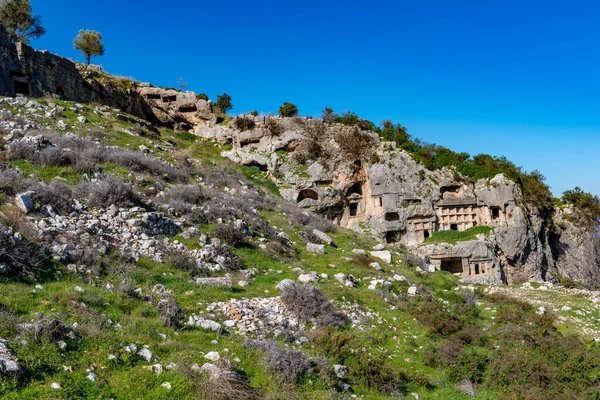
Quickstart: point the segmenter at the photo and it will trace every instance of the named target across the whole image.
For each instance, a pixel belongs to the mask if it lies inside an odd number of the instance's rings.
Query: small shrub
[[[479,349],[471,347],[467,347],[462,350],[455,360],[455,364],[450,371],[450,375],[451,379],[457,382],[463,379],[469,379],[476,383],[482,383],[489,360],[487,352],[483,349]]]
[[[239,117],[235,118],[233,122],[235,127],[239,130],[243,132],[244,131],[253,130],[255,127],[255,122],[247,117],[243,116],[244,117]]]
[[[139,195],[135,193],[131,185],[123,181],[117,180],[113,178],[109,178],[95,183],[83,183],[75,187],[75,196],[82,198],[87,198],[87,204],[91,207],[100,207],[107,208],[113,205],[120,207],[129,207],[142,205],[142,201]]]
[[[463,327],[461,321],[444,310],[442,304],[437,301],[432,299],[428,299],[419,310],[414,313],[416,319],[425,325],[435,333],[445,336],[449,335],[458,331]]]
[[[447,364],[451,364],[455,363],[457,359],[461,354],[465,346],[463,342],[455,339],[450,339],[439,345],[438,350],[440,356]]]
[[[204,93],[201,93],[197,95],[197,99],[199,100],[203,100],[208,101],[209,99],[208,95]]]
[[[576,187],[572,190],[568,190],[563,193],[562,198],[563,202],[569,204],[573,205],[574,208],[579,221],[582,225],[590,229],[598,226],[600,217],[600,199],[597,195],[593,195],[590,193],[584,192],[580,187]]]
[[[72,151],[58,148],[54,147],[49,147],[37,153],[37,160],[34,160],[36,164],[40,165],[44,165],[52,167],[75,166],[78,162],[78,158],[77,154]]]
[[[321,117],[325,123],[334,123],[335,121],[339,116],[335,113],[334,112],[333,108],[329,107],[325,107],[322,111],[322,115]]]
[[[218,238],[228,244],[234,247],[240,246],[241,244],[245,243],[246,239],[244,232],[230,224],[221,224],[214,230],[213,234]]]
[[[280,346],[274,342],[266,341],[248,340],[243,344],[247,348],[260,351],[265,362],[272,372],[286,383],[293,384],[297,382],[301,376],[309,372],[311,365],[310,360],[300,351],[288,349]]]
[[[389,393],[400,394],[404,388],[406,379],[406,374],[401,370],[389,366],[384,358],[367,352],[361,349],[361,344],[356,334],[349,332],[337,331],[330,326],[315,334],[313,341],[317,349],[326,356],[338,363],[346,366],[350,369],[350,374],[363,383],[367,387],[377,389],[385,393]]]
[[[208,271],[198,266],[195,260],[186,254],[179,251],[175,251],[170,247],[165,247],[162,251],[164,254],[163,258],[163,262],[173,268],[187,272],[193,277],[200,276],[208,276]]]
[[[323,124],[316,123],[314,124],[308,124],[305,128],[305,136],[299,142],[293,154],[293,157],[295,161],[301,164],[306,164],[309,159],[315,161],[321,159],[325,159],[330,156],[330,151],[328,154],[328,150],[324,145],[325,128]]]
[[[241,260],[235,255],[231,252],[227,246],[223,245],[216,248],[216,256],[222,256],[222,261],[221,259],[220,264],[225,271],[233,272],[243,270],[244,266]]]
[[[345,325],[347,321],[347,317],[336,309],[329,299],[317,288],[309,285],[305,286],[299,286],[294,284],[283,287],[281,291],[281,298],[286,307],[302,322],[307,322],[315,320],[317,327],[336,326],[340,327]]]
[[[163,193],[165,195],[156,199],[156,200],[173,208],[176,213],[180,215],[187,215],[195,211],[194,206],[199,206],[209,199],[209,197],[199,185],[191,185],[187,186],[175,187]]]
[[[376,260],[366,255],[360,255],[354,258],[354,262],[358,265],[364,267],[370,267],[370,263],[371,264],[377,261]]]
[[[0,226],[0,275],[21,279],[27,279],[34,280],[37,274],[40,270],[42,259],[40,255],[40,250],[39,246],[25,239],[21,240],[17,240],[14,236],[7,228]]]
[[[283,134],[284,132],[284,125],[279,122],[276,118],[268,117],[265,122],[266,127],[270,132],[273,136],[279,136]]]
[[[49,184],[38,182],[28,188],[34,192],[31,196],[33,201],[43,206],[49,205],[61,213],[66,213],[71,211],[72,197],[72,190],[65,184],[58,181],[54,181]]]
[[[5,339],[9,339],[15,337],[19,333],[18,324],[24,321],[20,318],[7,307],[1,304],[0,305],[0,337]]]
[[[0,193],[11,196],[15,195],[22,191],[23,187],[22,180],[20,174],[16,171],[12,169],[9,169],[0,171]]]
[[[196,392],[198,395],[197,399],[210,400],[258,400],[262,398],[259,394],[257,390],[248,385],[238,374],[232,371],[225,371],[214,378],[204,377],[198,380],[195,376],[191,379],[196,382]]]
[[[336,135],[335,140],[339,145],[345,157],[350,161],[367,161],[373,151],[373,139],[370,135],[355,128],[351,130],[343,130]]]
[[[159,314],[161,320],[166,327],[174,329],[181,327],[184,314],[183,310],[178,306],[173,294],[167,291],[162,286],[162,290],[154,294],[153,304],[155,305]]]

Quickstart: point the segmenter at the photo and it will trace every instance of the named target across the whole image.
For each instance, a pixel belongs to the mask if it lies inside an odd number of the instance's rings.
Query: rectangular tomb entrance
[[[444,271],[447,271],[453,274],[454,274],[458,273],[463,274],[464,270],[463,269],[463,263],[461,258],[446,258],[441,260],[441,264],[440,269]]]

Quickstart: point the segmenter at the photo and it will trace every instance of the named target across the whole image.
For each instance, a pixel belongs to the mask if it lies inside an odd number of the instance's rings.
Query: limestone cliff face
[[[541,218],[537,209],[524,203],[520,187],[514,182],[502,175],[473,182],[452,169],[429,171],[414,161],[409,154],[395,147],[394,143],[382,142],[373,134],[373,151],[368,160],[356,161],[343,156],[340,146],[335,139],[337,134],[351,128],[315,120],[294,118],[255,117],[249,115],[242,117],[254,121],[253,129],[241,132],[235,128],[235,120],[227,126],[207,124],[195,130],[198,135],[234,145],[233,149],[225,153],[227,157],[242,164],[259,166],[279,185],[283,197],[305,208],[322,214],[341,226],[374,236],[384,242],[406,245],[421,255],[430,269],[442,269],[461,274],[467,280],[491,283],[554,279],[558,275],[588,283],[600,280],[600,253],[592,234],[576,226],[563,217],[566,211],[557,210],[556,219],[552,229]],[[493,229],[489,234],[452,245],[423,243],[435,232],[446,230],[464,231],[483,224]],[[307,158],[302,150],[316,141],[322,151]]]

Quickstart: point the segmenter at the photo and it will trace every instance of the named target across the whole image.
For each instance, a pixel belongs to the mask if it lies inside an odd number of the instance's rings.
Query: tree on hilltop
[[[286,102],[285,101],[281,107],[279,107],[279,115],[282,117],[292,117],[297,116],[299,112],[297,106],[291,103]]]
[[[101,41],[102,39],[102,34],[99,32],[91,30],[80,30],[77,37],[74,40],[74,48],[81,51],[85,55],[88,66],[92,56],[99,56],[104,55],[104,46]]]
[[[232,100],[231,96],[226,93],[221,94],[217,96],[216,106],[224,113],[225,113],[233,108],[233,106],[231,100]]]
[[[45,29],[41,24],[41,17],[33,14],[32,7],[29,0],[0,0],[0,23],[14,42],[18,41],[27,44],[31,38],[37,38],[41,36],[45,33]]]

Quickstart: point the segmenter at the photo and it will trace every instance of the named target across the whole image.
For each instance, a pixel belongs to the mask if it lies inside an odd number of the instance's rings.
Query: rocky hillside
[[[579,205],[552,201],[539,176],[524,173],[504,159],[477,159],[407,142],[400,127],[393,136],[357,118],[321,119],[244,115],[230,118],[200,96],[115,77],[1,37],[0,92],[13,96],[0,99],[0,395],[8,399],[348,399],[547,399],[600,398],[600,293],[591,289],[598,280],[599,253],[594,221]]]
[[[399,141],[383,141],[381,135],[358,123],[338,123],[324,119],[266,117],[243,114],[226,124],[207,123],[196,129],[197,135],[232,145],[233,149],[223,153],[227,158],[244,165],[255,165],[263,169],[278,186],[283,197],[303,208],[319,213],[338,225],[369,235],[383,243],[405,245],[421,255],[429,271],[444,270],[461,274],[467,281],[485,283],[514,283],[533,280],[558,282],[567,278],[594,287],[600,278],[600,248],[597,236],[598,221],[594,220],[590,227],[583,224],[579,215],[590,210],[579,210],[556,199],[551,201],[548,189],[535,175],[526,175],[505,159],[489,158],[488,165],[471,163],[470,167],[478,169],[471,176],[461,173],[456,166],[427,168],[417,154],[399,146]]]
[[[598,398],[600,318],[598,292],[537,282],[503,287],[479,285],[446,271],[431,272],[431,262],[394,243],[382,243],[383,235],[371,237],[372,223],[357,224],[363,233],[348,230],[324,218],[303,206],[309,203],[325,215],[331,215],[320,201],[335,201],[333,183],[316,183],[314,169],[295,171],[281,150],[269,152],[283,173],[264,171],[260,151],[250,151],[145,123],[114,108],[55,100],[19,97],[0,100],[2,151],[0,225],[0,391],[6,399],[99,398],[295,399],[348,399],[426,398],[431,399]],[[486,192],[517,196],[519,189],[499,176],[486,187],[459,186],[453,193],[484,198]],[[297,189],[280,183],[295,176],[306,179],[321,198],[295,198]],[[415,196],[448,184],[443,170],[433,175],[426,171]],[[396,163],[419,174],[420,167],[390,148],[384,166]],[[255,162],[234,162],[220,154],[256,157]],[[369,162],[356,171],[370,181]],[[488,244],[502,223],[490,235],[474,240]],[[427,215],[427,203],[409,205]],[[511,190],[495,192],[494,184]],[[422,251],[436,243],[415,248]]]

